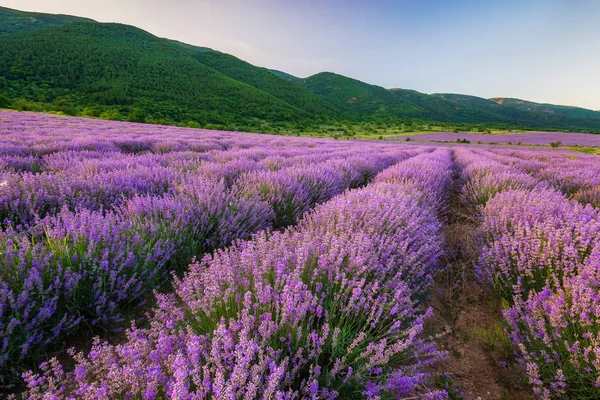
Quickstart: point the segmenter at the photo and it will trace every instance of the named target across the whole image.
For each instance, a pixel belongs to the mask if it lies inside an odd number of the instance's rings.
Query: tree
[[[0,108],[10,108],[8,107],[12,104],[11,103],[8,98],[2,95],[0,95]]]
[[[552,148],[557,148],[561,146],[562,146],[562,142],[561,141],[557,141],[555,142],[551,142],[550,145]]]
[[[146,116],[145,111],[137,107],[133,109],[133,110],[129,115],[128,121],[132,122],[146,122]]]
[[[196,121],[191,120],[187,122],[186,126],[190,128],[201,128],[201,124]]]

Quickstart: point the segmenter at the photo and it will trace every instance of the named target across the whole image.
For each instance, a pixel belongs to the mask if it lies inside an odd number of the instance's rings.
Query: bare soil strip
[[[474,275],[474,267],[479,251],[476,233],[477,222],[474,217],[475,210],[460,203],[459,198],[460,190],[457,178],[444,232],[445,239],[449,248],[448,265],[438,277],[433,291],[431,303],[435,313],[431,323],[432,332],[449,331],[439,341],[440,348],[449,352],[448,360],[435,367],[438,373],[448,373],[439,383],[447,388],[452,399],[533,399],[523,372],[514,359],[512,345],[504,332],[504,326],[499,299],[478,284]]]

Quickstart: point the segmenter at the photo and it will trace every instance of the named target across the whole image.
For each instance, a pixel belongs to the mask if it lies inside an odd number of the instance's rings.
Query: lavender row
[[[477,153],[487,158],[491,158],[501,163],[528,173],[537,179],[542,180],[555,189],[578,201],[591,204],[596,207],[600,207],[600,159],[596,156],[567,154],[563,153],[507,150],[489,150],[487,151],[477,151]]]
[[[9,226],[29,225],[37,219],[56,214],[65,206],[74,211],[85,209],[96,211],[115,210],[136,195],[159,196],[176,192],[177,187],[200,175],[209,180],[218,181],[223,179],[229,187],[245,172],[258,171],[270,171],[351,158],[356,160],[374,153],[393,153],[389,146],[377,143],[361,144],[324,140],[201,130],[72,118],[35,114],[0,112],[0,218],[0,225]]]
[[[145,154],[141,155],[126,155],[110,153],[72,152],[54,153],[44,159],[46,167],[44,172],[6,172],[0,175],[2,182],[0,189],[0,220],[7,226],[30,225],[35,219],[53,215],[66,206],[73,211],[84,209],[96,211],[114,210],[136,195],[159,196],[177,193],[180,187],[200,178],[216,182],[224,179],[226,186],[232,186],[243,175],[251,172],[266,176],[282,169],[297,170],[325,163],[335,169],[348,160],[356,164],[362,158],[368,160],[373,149],[336,151],[325,147],[322,152],[309,149],[295,155],[275,149],[253,152],[232,150],[207,154],[193,153],[170,153],[166,155]],[[396,150],[392,151],[388,149],[378,151],[382,156],[386,154],[393,160]],[[371,176],[380,166],[376,163],[371,167],[364,167]],[[354,185],[368,176],[348,177]]]
[[[467,140],[473,143],[477,142],[484,143],[517,144],[549,145],[553,142],[559,142],[569,146],[600,146],[600,135],[595,134],[556,132],[536,132],[520,133],[498,134],[457,133],[453,132],[440,132],[428,134],[420,134],[413,137],[413,140],[455,142],[458,140]]]
[[[444,357],[430,340],[422,339],[423,323],[430,313],[425,301],[432,275],[439,268],[443,249],[437,209],[446,197],[451,163],[449,150],[418,156],[406,162],[423,162],[423,169],[402,168],[403,163],[380,174],[376,182],[363,189],[352,190],[319,206],[296,226],[281,232],[265,232],[191,265],[184,277],[175,283],[175,294],[161,295],[148,329],[131,328],[125,344],[111,345],[97,341],[89,355],[74,354],[77,365],[73,372],[65,372],[56,359],[44,364],[42,375],[26,374],[29,389],[24,395],[35,400],[46,396],[88,398],[271,398],[290,399],[294,398],[403,397],[419,394],[427,398],[443,398],[444,393],[427,391],[428,365]]]
[[[600,396],[600,354],[597,349],[600,335],[599,283],[600,259],[600,216],[597,210],[566,198],[558,192],[550,190],[529,191],[510,191],[497,195],[484,208],[482,229],[485,239],[479,265],[480,276],[492,284],[510,305],[504,313],[510,327],[510,336],[517,347],[535,394],[541,398],[567,397],[572,398],[596,398]]]
[[[209,154],[232,150],[241,152],[236,158],[243,157],[245,152],[251,159],[253,153],[258,153],[262,150],[276,149],[291,154],[305,153],[311,149],[317,154],[320,147],[326,147],[328,152],[364,148],[364,144],[323,139],[269,135],[259,135],[250,133],[215,131],[164,126],[54,116],[41,114],[19,113],[0,111],[0,167],[4,165],[13,167],[26,166],[33,172],[45,169],[44,157],[55,153],[68,152],[91,152],[133,154],[141,155],[149,153],[159,155],[173,153],[190,153]],[[370,143],[368,147],[381,149],[390,148],[385,144]]]
[[[264,229],[289,225],[315,205],[336,195],[348,188],[362,185],[387,165],[411,156],[410,152],[397,151],[393,153],[356,157],[271,171],[256,171],[243,174],[231,188],[222,181],[207,180],[201,175],[191,175],[176,186],[176,190],[162,195],[136,195],[114,211],[104,212],[85,209],[74,211],[64,208],[57,214],[41,219],[24,231],[9,229],[0,232],[0,257],[3,265],[0,300],[2,364],[9,370],[35,350],[46,347],[85,324],[108,328],[120,325],[122,307],[136,305],[142,301],[169,276],[168,272],[188,263],[194,257]]]
[[[600,212],[589,205],[584,205],[549,187],[520,187],[532,177],[524,172],[519,173],[513,170],[515,177],[512,183],[497,191],[497,179],[491,175],[488,181],[477,179],[468,182],[476,193],[496,191],[480,208],[481,218],[480,233],[482,248],[476,271],[481,281],[493,287],[505,302],[504,314],[509,326],[508,333],[514,344],[521,363],[527,374],[535,395],[539,398],[598,398],[600,394],[600,353],[597,348],[600,335],[600,278]],[[466,155],[462,158],[468,169],[474,169],[477,164]]]
[[[514,189],[530,190],[537,187],[542,188],[547,186],[544,182],[531,176],[512,166],[505,165],[489,157],[483,157],[472,150],[463,148],[455,148],[454,151],[456,163],[461,175],[462,185],[461,199],[464,203],[479,206],[483,205],[497,194],[503,191]]]

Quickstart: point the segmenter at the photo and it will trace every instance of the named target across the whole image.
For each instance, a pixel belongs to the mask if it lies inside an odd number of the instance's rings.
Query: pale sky
[[[24,10],[85,16],[103,22],[119,22],[137,26],[161,37],[166,37],[232,54],[253,64],[281,70],[303,78],[322,71],[331,71],[385,87],[401,87],[428,93],[443,92],[461,93],[487,97],[515,97],[533,101],[580,106],[600,111],[600,0],[355,0],[109,0],[0,0],[0,6]]]

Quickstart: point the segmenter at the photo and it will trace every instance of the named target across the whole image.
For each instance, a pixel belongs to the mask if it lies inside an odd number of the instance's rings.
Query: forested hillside
[[[529,111],[551,114],[560,114],[573,117],[582,117],[587,118],[600,119],[600,112],[577,107],[536,103],[514,98],[502,98],[501,97],[489,99],[501,105],[512,108]]]
[[[133,121],[155,120],[161,122],[179,122],[194,121],[200,124],[236,122],[247,122],[252,119],[277,121],[303,118],[301,110],[267,93],[228,77],[198,62],[177,45],[133,27],[115,24],[77,23],[16,35],[0,35],[0,90],[10,99],[22,99],[74,115],[80,114],[108,118],[126,118]]]
[[[233,79],[247,84],[270,94],[279,99],[311,114],[318,115],[335,115],[337,110],[323,98],[314,94],[308,90],[289,81],[283,79],[264,69],[256,67],[231,55],[204,48],[191,48],[187,46],[192,57],[203,64]]]
[[[322,72],[306,78],[299,78],[284,72],[255,66],[233,56],[212,49],[160,38],[132,26],[102,23],[79,17],[30,13],[0,8],[0,107],[34,111],[46,111],[108,119],[266,132],[290,131],[305,132],[317,129],[329,133],[327,126],[341,127],[345,132],[354,124],[372,124],[395,127],[437,124],[445,129],[481,129],[493,128],[538,129],[600,132],[600,112],[573,107],[558,106],[501,98],[489,99],[457,94],[428,94],[398,88],[388,89],[329,72]]]
[[[74,22],[94,22],[93,20],[85,18],[63,15],[57,15],[38,13],[31,13],[0,7],[0,34],[15,33],[23,32],[42,29]]]

